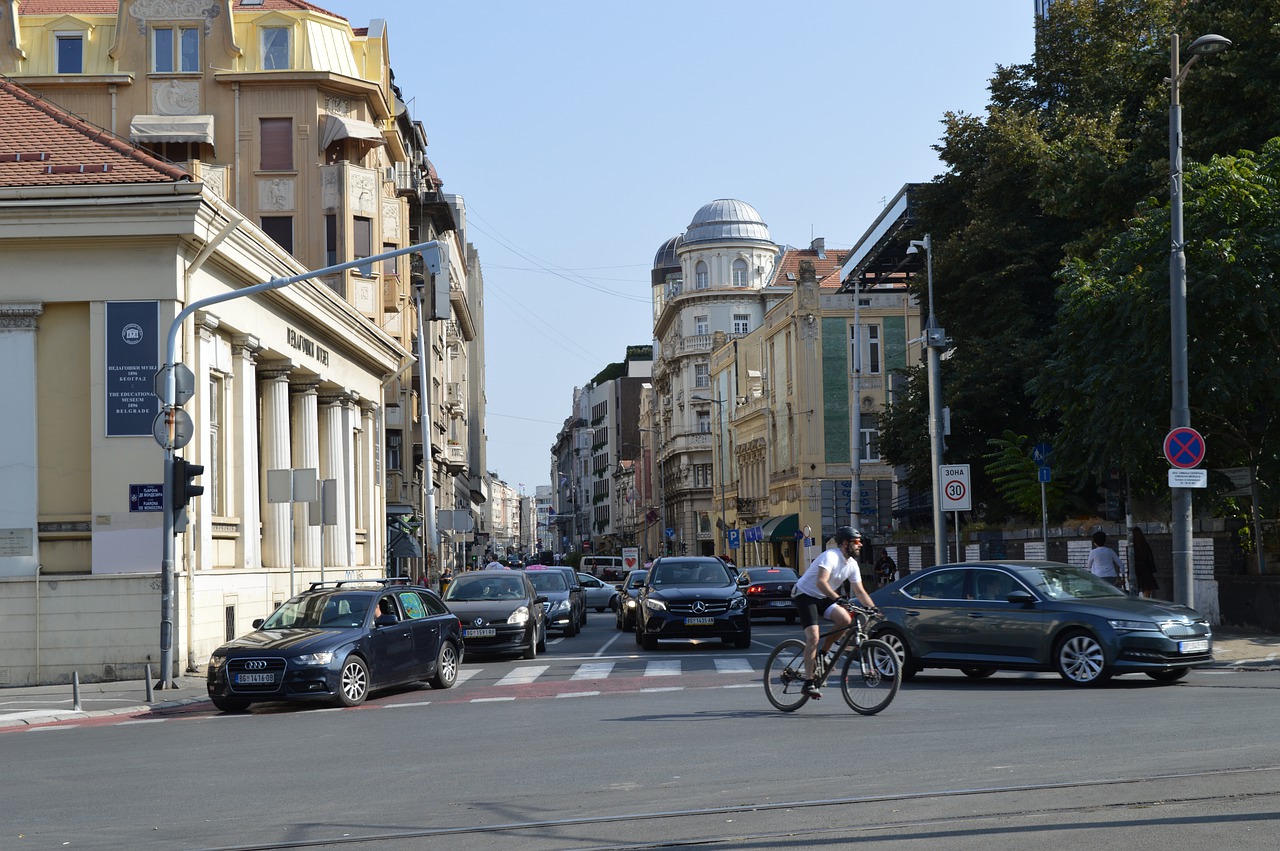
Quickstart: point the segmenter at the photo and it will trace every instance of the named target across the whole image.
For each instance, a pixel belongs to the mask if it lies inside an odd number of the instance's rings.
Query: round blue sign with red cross
[[[1195,468],[1203,461],[1205,454],[1205,442],[1203,437],[1194,429],[1190,427],[1176,427],[1169,432],[1164,441],[1164,452],[1167,459],[1173,467],[1183,469]]]

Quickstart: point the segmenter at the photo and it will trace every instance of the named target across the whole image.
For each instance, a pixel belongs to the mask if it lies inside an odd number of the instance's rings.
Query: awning
[[[401,532],[394,532],[389,542],[388,553],[389,558],[422,558],[421,546],[416,538]]]
[[[346,138],[357,139],[384,145],[385,139],[381,131],[373,123],[334,115],[327,115],[321,139],[320,146],[322,151],[335,141]]]
[[[130,140],[136,142],[196,142],[214,145],[214,115],[136,115],[130,125]]]
[[[761,524],[762,539],[766,541],[790,541],[795,540],[799,529],[799,514],[790,514],[777,517],[772,517]]]

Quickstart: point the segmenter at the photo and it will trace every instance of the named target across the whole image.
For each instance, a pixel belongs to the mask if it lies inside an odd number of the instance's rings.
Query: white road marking
[[[749,661],[741,658],[715,658],[715,665],[718,673],[751,673],[753,669]]]
[[[645,693],[671,692],[684,690],[684,687],[654,687],[641,689],[640,692]]]
[[[680,660],[654,660],[647,664],[644,676],[648,677],[653,676],[677,676],[681,674],[681,664]]]
[[[585,691],[581,692],[560,693],[554,696],[558,699],[565,698],[586,697],[593,696],[597,696],[601,693],[598,691]]]
[[[549,666],[542,665],[540,666],[529,666],[516,668],[494,684],[497,686],[521,685],[531,683],[548,670]]]
[[[471,669],[459,670],[455,685],[460,685],[478,674],[483,669],[479,668],[473,668]]]
[[[610,675],[615,663],[611,662],[605,662],[603,663],[587,663],[579,666],[578,670],[572,675],[571,680],[596,679],[606,678]]]
[[[384,707],[390,709],[394,708],[413,707],[427,706],[431,704],[431,701],[421,701],[419,702],[414,702],[395,704],[389,704]]]
[[[517,699],[513,696],[509,697],[478,698],[470,700],[471,703],[498,702],[515,701]]]

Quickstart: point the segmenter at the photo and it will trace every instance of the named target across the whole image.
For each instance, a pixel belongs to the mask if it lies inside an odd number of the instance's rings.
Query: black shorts
[[[826,610],[835,602],[827,598],[821,598],[803,594],[792,597],[797,609],[799,622],[804,627],[820,625]]]

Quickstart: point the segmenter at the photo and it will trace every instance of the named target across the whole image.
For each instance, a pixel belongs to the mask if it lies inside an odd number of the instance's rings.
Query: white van
[[[617,556],[582,555],[578,566],[580,570],[607,582],[620,581],[625,575],[625,571],[622,558]]]

